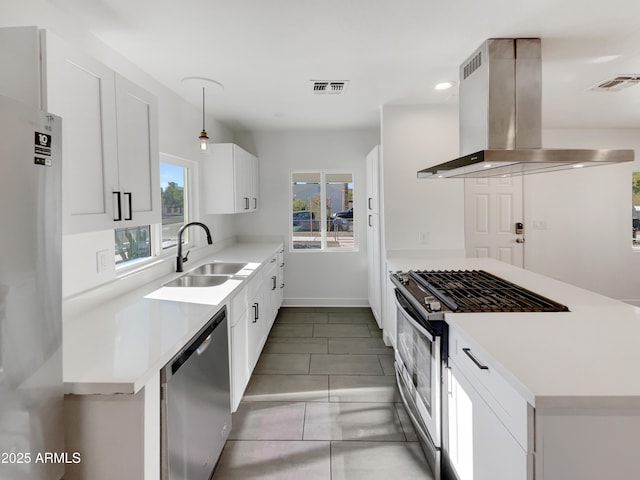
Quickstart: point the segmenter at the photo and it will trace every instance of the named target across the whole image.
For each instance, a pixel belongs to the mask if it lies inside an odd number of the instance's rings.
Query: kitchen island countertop
[[[545,313],[471,313],[445,314],[446,322],[461,331],[482,349],[479,355],[487,355],[499,366],[501,374],[535,407],[640,408],[640,383],[637,372],[640,365],[640,308],[492,259],[480,258],[413,258],[394,256],[387,260],[397,270],[422,269],[433,270],[482,269],[565,305],[571,312]]]
[[[248,262],[247,268],[221,286],[200,288],[163,288],[164,284],[183,274],[174,273],[166,275],[125,295],[99,305],[92,309],[65,319],[63,333],[63,377],[65,385],[65,393],[82,395],[99,394],[136,394],[184,346],[254,273],[258,267],[277,251],[279,243],[239,243],[189,265],[186,271],[203,264],[215,261]]]

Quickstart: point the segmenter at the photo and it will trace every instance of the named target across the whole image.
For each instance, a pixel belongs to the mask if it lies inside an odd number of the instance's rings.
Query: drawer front
[[[260,267],[257,272],[256,271],[248,282],[247,287],[247,297],[250,302],[261,289],[263,281],[263,277],[265,269],[264,267]]]
[[[527,401],[499,372],[495,367],[494,361],[476,344],[469,341],[454,328],[449,329],[449,358],[473,385],[491,409],[525,450],[528,451],[528,437],[527,433],[529,409]]]

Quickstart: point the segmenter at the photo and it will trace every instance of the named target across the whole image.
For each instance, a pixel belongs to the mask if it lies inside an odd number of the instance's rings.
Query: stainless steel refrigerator
[[[39,111],[8,98],[0,97],[0,479],[23,480],[57,480],[62,477],[65,463],[63,425],[61,249],[61,118]]]

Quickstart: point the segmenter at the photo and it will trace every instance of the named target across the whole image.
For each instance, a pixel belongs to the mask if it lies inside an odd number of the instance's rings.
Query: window
[[[138,259],[146,258],[151,256],[151,226],[144,226],[115,229],[115,263],[118,265]]]
[[[292,172],[291,177],[291,233],[291,245],[294,250],[339,251],[353,251],[357,248],[355,233],[353,200],[354,196],[353,174],[341,172],[316,172]]]
[[[177,245],[177,233],[179,229],[185,222],[188,217],[188,203],[185,203],[185,192],[187,184],[187,168],[181,165],[161,162],[160,167],[162,219],[162,248],[163,250]],[[185,238],[189,232],[185,231]]]
[[[115,262],[117,266],[123,266],[134,260],[138,260],[158,255],[172,247],[177,246],[177,233],[180,227],[189,220],[192,213],[191,200],[194,194],[193,181],[196,162],[193,162],[161,153],[160,172],[161,224],[115,229]],[[188,230],[183,237],[183,244],[189,243]]]

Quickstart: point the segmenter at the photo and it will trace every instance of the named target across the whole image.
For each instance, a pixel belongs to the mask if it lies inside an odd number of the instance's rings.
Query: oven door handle
[[[435,336],[429,332],[421,325],[415,319],[414,315],[419,315],[417,312],[415,313],[410,310],[411,308],[404,296],[396,288],[395,292],[396,298],[396,305],[403,316],[411,325],[414,328],[419,331],[421,335],[425,336],[431,343],[435,342]]]

